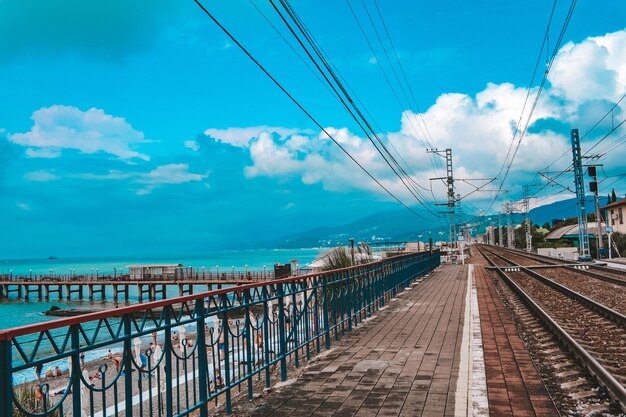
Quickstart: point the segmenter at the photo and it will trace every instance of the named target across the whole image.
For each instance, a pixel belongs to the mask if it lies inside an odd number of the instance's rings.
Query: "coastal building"
[[[569,225],[560,227],[547,234],[545,238],[546,241],[570,240],[577,248],[579,237],[579,229],[578,224]],[[589,239],[595,239],[597,236],[597,222],[588,222],[588,233]],[[607,226],[602,222],[603,229]]]
[[[129,277],[132,280],[155,279],[172,279],[183,278],[191,274],[191,268],[186,268],[181,264],[144,264],[140,265],[128,265]]]
[[[605,211],[605,217],[607,220],[608,226],[612,227],[613,232],[626,233],[626,223],[624,217],[626,214],[626,198],[606,205],[606,206],[601,207],[601,210]]]

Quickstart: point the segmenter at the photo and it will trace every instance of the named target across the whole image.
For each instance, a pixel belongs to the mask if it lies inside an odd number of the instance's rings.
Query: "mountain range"
[[[448,233],[447,223],[443,220],[439,221],[423,220],[406,210],[389,210],[376,213],[337,227],[319,227],[286,236],[266,243],[267,247],[286,248],[317,247],[329,247],[347,244],[350,238],[360,241],[372,242],[427,241],[430,236],[435,240],[441,240],[446,238]],[[533,208],[530,213],[532,222],[541,225],[555,221],[577,216],[576,200],[572,198]],[[484,227],[494,220],[494,215],[479,217],[475,223],[474,234],[484,233]],[[595,209],[594,202],[589,198],[586,205],[587,213],[593,213]],[[514,222],[520,222],[524,219],[519,213],[514,216]],[[608,198],[600,196],[600,205],[606,205]],[[492,218],[491,222],[486,220]]]

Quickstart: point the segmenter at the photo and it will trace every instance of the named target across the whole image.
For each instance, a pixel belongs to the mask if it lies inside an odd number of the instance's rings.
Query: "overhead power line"
[[[259,62],[249,51],[202,3],[200,0],[193,0],[198,6],[244,53],[288,98],[325,134],[372,180],[391,197],[405,208],[418,217],[424,220],[429,220],[421,215],[406,204],[387,188],[376,178],[339,143],[304,106],[266,69],[264,65]]]
[[[436,212],[428,205],[428,201],[415,186],[415,181],[407,173],[381,139],[369,120],[357,104],[340,78],[312,34],[287,0],[278,0],[283,9],[279,8],[274,0],[270,0],[270,3],[306,54],[340,100],[347,112],[355,121],[383,159],[404,185],[420,204],[433,215],[437,216]]]
[[[503,175],[500,180],[498,190],[492,199],[487,210],[491,208],[503,187],[519,149],[520,145],[528,130],[531,120],[547,81],[549,74],[559,50],[578,0],[572,0],[557,40],[546,66],[546,69],[528,114],[521,133],[517,135],[520,130],[520,126],[519,122],[514,132],[513,141],[517,138],[514,151],[509,159],[510,150],[503,164],[506,168]],[[543,56],[543,49],[548,43],[551,23],[553,18],[556,1],[555,0],[552,9],[540,51],[539,56]],[[528,95],[527,95],[520,118],[520,122],[528,100]],[[536,64],[532,79],[534,80],[538,65]],[[498,176],[499,178],[502,174],[502,168]],[[527,88],[532,89],[532,84]]]

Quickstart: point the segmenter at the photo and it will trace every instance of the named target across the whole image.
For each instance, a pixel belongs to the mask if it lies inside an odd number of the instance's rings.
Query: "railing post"
[[[72,392],[75,393],[72,397],[73,416],[78,416],[82,415],[81,404],[81,367],[80,356],[79,325],[72,325],[70,328],[71,345],[72,351],[70,358],[71,358],[71,370],[70,370],[72,377]]]
[[[246,289],[244,292],[245,308],[245,314],[246,314],[244,322],[246,350],[246,361],[248,393],[248,398],[250,401],[253,397],[252,367],[253,363],[252,354],[251,338],[252,326],[250,318],[250,305],[252,301],[251,299],[250,290]]]
[[[287,350],[286,337],[285,325],[284,304],[284,284],[280,283],[277,285],[278,307],[279,335],[279,355],[281,367],[281,381],[287,381],[287,371],[286,354]]]
[[[298,336],[298,325],[297,296],[296,297],[297,289],[297,283],[293,282],[288,284],[291,288],[292,294],[291,300],[292,304],[292,316],[291,325],[292,342],[295,348],[294,355],[294,364],[296,368],[299,367],[299,350],[297,347],[299,343]]]
[[[378,280],[377,281],[377,296],[379,299],[379,308],[384,307],[385,305],[385,283],[386,279],[385,274],[385,267],[381,266],[381,267],[378,272],[378,277],[374,279]]]
[[[305,327],[306,353],[306,358],[308,362],[310,359],[310,345],[311,341],[310,322],[310,314],[308,298],[307,299],[308,280],[304,280],[301,285],[302,289],[302,316],[304,320]]]
[[[197,336],[196,341],[198,349],[199,387],[199,399],[201,404],[200,411],[200,417],[208,417],[208,367],[206,343],[205,324],[205,316],[204,299],[196,299],[196,306],[195,306],[197,318],[196,322],[197,332]]]
[[[0,415],[9,417],[13,417],[13,386],[12,363],[12,345],[10,340],[2,340],[0,343],[0,378],[2,378],[0,382]]]
[[[225,382],[226,387],[225,394],[225,403],[226,413],[230,415],[232,413],[231,390],[230,358],[230,350],[229,346],[230,344],[228,316],[227,313],[228,303],[227,294],[222,294],[222,306],[223,310],[222,319],[222,332],[224,343],[224,360]]]
[[[124,325],[124,368],[125,390],[125,417],[132,417],[133,397],[132,372],[133,372],[132,365],[132,353],[131,336],[132,332],[131,323],[131,318],[130,314],[123,315]]]
[[[173,377],[172,368],[172,352],[173,350],[171,324],[171,306],[165,306],[163,311],[165,322],[164,340],[165,368],[165,376],[164,374],[165,381],[166,415],[169,416],[173,415],[173,392],[172,375]]]
[[[270,315],[274,313],[269,311],[270,310],[268,305],[270,296],[267,284],[263,288],[263,312],[264,316],[263,321],[263,351],[264,355],[265,371],[265,384],[268,389],[271,384],[271,376],[269,362],[270,364],[270,349],[269,326],[269,321]]]
[[[348,331],[351,332],[352,330],[352,305],[353,287],[352,283],[353,277],[353,271],[345,274],[347,278],[345,282],[346,288],[346,294],[345,298],[346,308],[346,317],[348,321]]]
[[[324,330],[325,340],[325,346],[328,351],[331,345],[330,342],[329,317],[328,311],[329,309],[328,297],[329,299],[327,282],[328,280],[327,276],[323,276],[322,278],[323,285],[322,283],[323,295],[323,309],[322,307],[323,319]]]

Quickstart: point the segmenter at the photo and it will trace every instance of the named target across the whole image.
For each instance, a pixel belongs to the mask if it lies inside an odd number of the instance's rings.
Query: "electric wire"
[[[248,50],[202,3],[200,0],[193,0],[198,6],[222,31],[225,35],[229,37],[259,69],[295,104],[314,124],[338,146],[363,172],[391,197],[405,208],[421,219],[429,220],[420,214],[407,205],[394,194],[377,179],[338,142],[304,106],[276,79]]]

